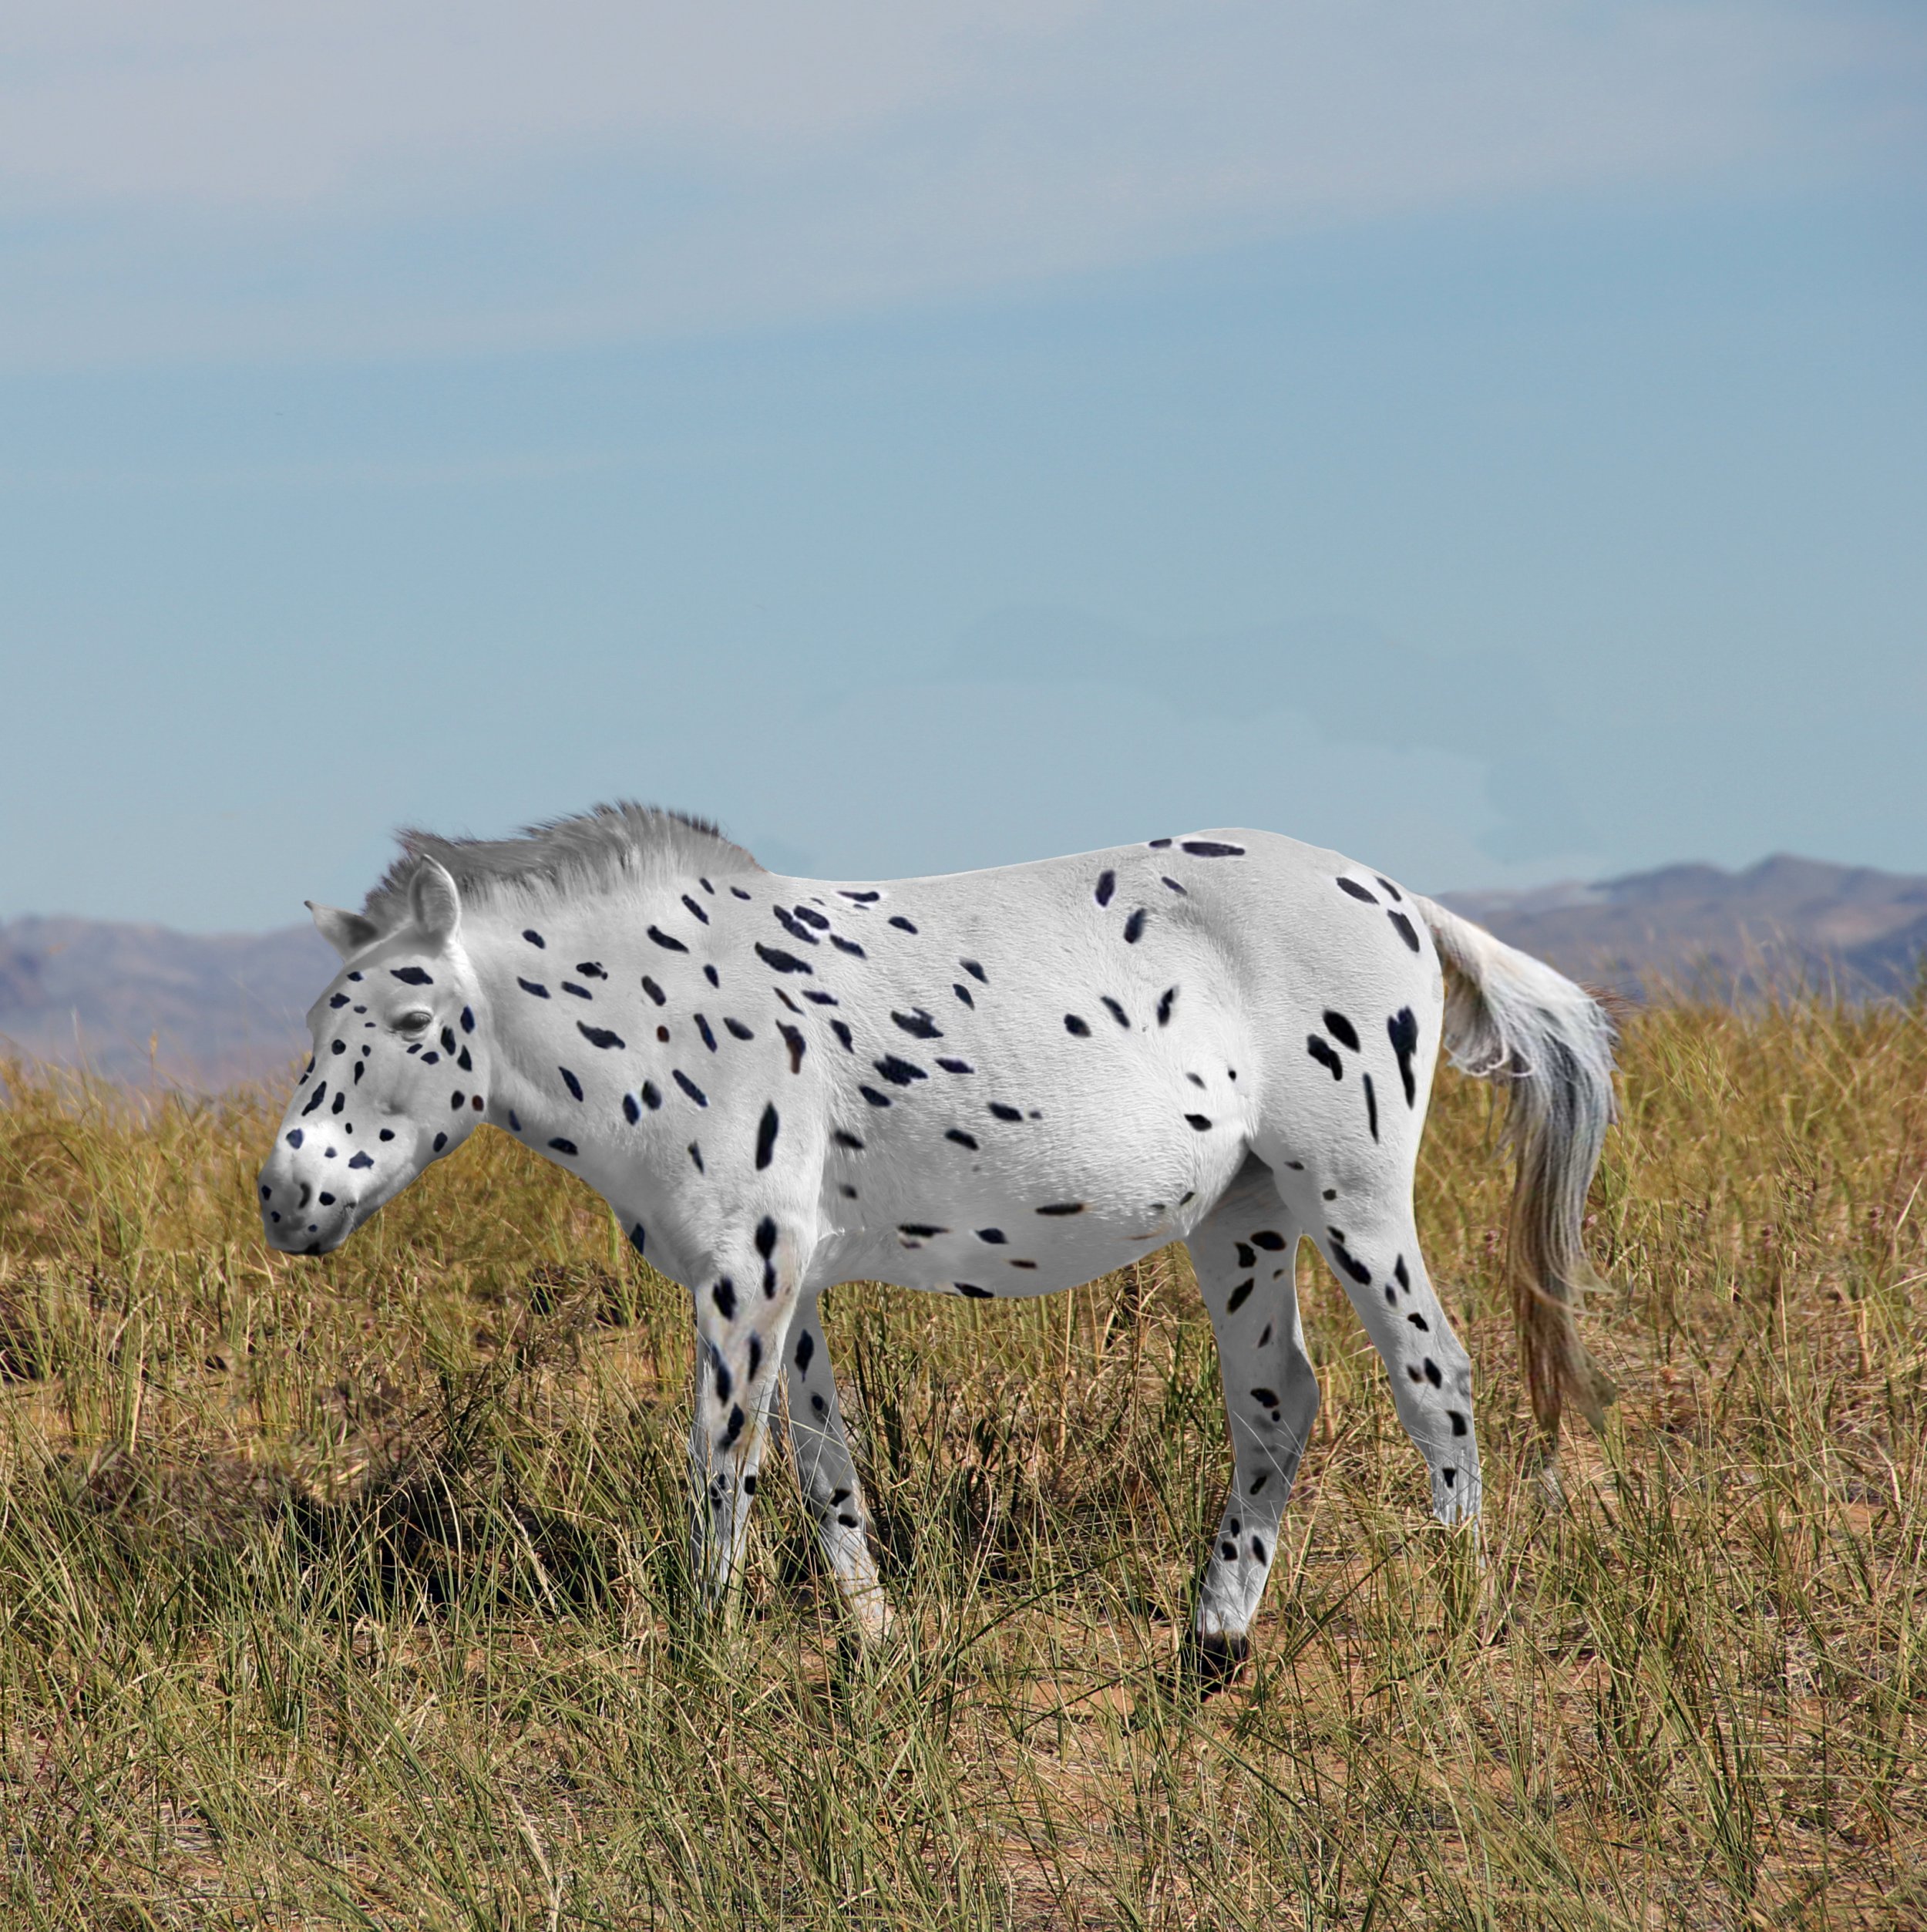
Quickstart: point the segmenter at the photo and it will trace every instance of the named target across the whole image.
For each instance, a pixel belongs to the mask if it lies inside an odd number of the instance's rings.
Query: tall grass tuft
[[[854,1284],[834,1291],[827,1323],[865,1457],[899,1631],[874,1658],[851,1654],[795,1494],[771,1468],[738,1619],[695,1625],[684,1554],[687,1297],[631,1257],[596,1200],[502,1137],[483,1135],[323,1263],[274,1257],[257,1239],[251,1180],[274,1116],[264,1096],[133,1104],[9,1069],[0,1113],[0,1924],[10,1927],[1899,1927],[1927,1924],[1927,1032],[1915,1014],[1807,1001],[1750,1013],[1682,1005],[1637,1016],[1591,1231],[1611,1292],[1593,1298],[1587,1338],[1623,1392],[1605,1439],[1569,1452],[1565,1513],[1540,1508],[1502,1270],[1505,1183],[1484,1089],[1445,1078],[1420,1176],[1428,1256],[1478,1365],[1488,1513],[1477,1541],[1431,1523],[1422,1464],[1398,1433],[1382,1372],[1336,1287],[1301,1260],[1308,1328],[1327,1394],[1244,1683],[1201,1705],[1172,1668],[1192,1582],[1227,1473],[1216,1362],[1179,1248],[1054,1301],[984,1307]]]

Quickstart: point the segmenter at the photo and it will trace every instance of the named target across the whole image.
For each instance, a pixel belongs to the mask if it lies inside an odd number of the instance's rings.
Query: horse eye
[[[401,1015],[395,1022],[397,1030],[407,1034],[422,1032],[432,1023],[432,1014],[426,1010],[418,1009],[410,1011]]]

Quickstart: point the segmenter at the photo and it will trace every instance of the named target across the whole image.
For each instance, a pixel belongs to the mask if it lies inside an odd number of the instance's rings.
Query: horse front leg
[[[743,1240],[721,1245],[694,1292],[697,1351],[694,1412],[690,1449],[692,1510],[691,1567],[699,1603],[712,1615],[724,1611],[740,1565],[768,1432],[768,1412],[796,1308],[804,1259],[773,1217],[764,1216]]]

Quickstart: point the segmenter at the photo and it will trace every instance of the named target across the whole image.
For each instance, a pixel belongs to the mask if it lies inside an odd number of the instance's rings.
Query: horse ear
[[[379,927],[361,914],[306,901],[317,929],[345,962],[365,949],[379,937]]]
[[[409,887],[412,920],[422,934],[439,946],[452,938],[460,924],[461,907],[458,887],[451,875],[438,861],[425,857],[412,874]]]

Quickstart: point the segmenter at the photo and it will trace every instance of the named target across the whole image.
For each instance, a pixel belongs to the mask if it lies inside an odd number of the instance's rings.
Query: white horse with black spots
[[[1612,1393],[1577,1335],[1584,1204],[1610,1110],[1612,1028],[1596,1002],[1551,968],[1340,855],[1267,833],[1224,830],[1041,863],[895,882],[836,883],[774,876],[705,823],[623,804],[491,843],[404,834],[405,852],[360,912],[312,908],[345,965],[309,1015],[315,1048],[258,1182],[267,1240],[282,1252],[324,1255],[486,1121],[577,1173],[608,1200],[637,1249],[692,1294],[697,1338],[694,1561],[707,1601],[720,1605],[738,1563],[780,1366],[795,1467],[847,1604],[866,1633],[887,1619],[818,1306],[826,1287],[856,1278],[984,1299],[1064,1291],[1179,1238],[1187,1243],[1217,1343],[1234,1460],[1229,1496],[1196,1602],[1195,1657],[1214,1681],[1243,1657],[1320,1395],[1300,1323],[1293,1258],[1308,1237],[1334,1271],[1390,1372],[1399,1417],[1430,1467],[1434,1512],[1448,1523],[1476,1515],[1481,1489],[1470,1365],[1424,1268],[1412,1207],[1414,1164],[1437,1054],[1505,1085],[1518,1171],[1508,1252],[1530,1393],[1549,1459],[1565,1397],[1595,1421]]]

